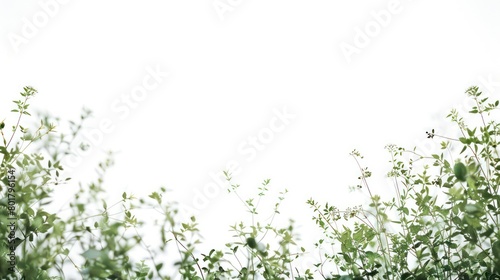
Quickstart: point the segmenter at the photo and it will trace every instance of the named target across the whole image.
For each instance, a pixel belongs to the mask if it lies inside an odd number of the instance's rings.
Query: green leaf
[[[45,224],[41,225],[38,229],[39,232],[43,233],[47,232],[51,227],[52,229],[52,225],[50,224]]]
[[[500,241],[497,240],[497,241],[492,244],[492,252],[494,257],[498,260],[500,260]]]
[[[471,215],[474,215],[482,211],[480,207],[475,204],[466,204],[464,208],[464,212]]]
[[[254,249],[257,248],[257,243],[255,239],[256,238],[250,237],[246,239],[247,244],[250,248]]]
[[[163,267],[163,263],[158,264],[156,266],[156,270],[158,270],[158,271]]]
[[[82,256],[86,259],[96,259],[100,257],[102,252],[94,249],[89,249],[83,253],[82,252]]]
[[[461,162],[457,162],[454,167],[454,172],[455,176],[459,181],[464,182],[466,181],[467,174],[467,170],[466,166],[462,163]]]

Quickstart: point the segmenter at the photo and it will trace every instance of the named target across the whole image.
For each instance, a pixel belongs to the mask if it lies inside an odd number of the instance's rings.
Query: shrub
[[[18,115],[8,132],[6,119],[0,123],[0,130],[3,142],[0,146],[2,183],[0,187],[0,233],[6,246],[0,246],[0,275],[5,279],[16,279],[22,275],[28,279],[63,279],[77,275],[84,279],[312,279],[320,277],[327,279],[500,279],[499,203],[500,159],[497,148],[500,129],[494,118],[499,102],[489,103],[476,86],[465,91],[476,104],[469,112],[478,125],[471,128],[455,110],[447,116],[456,127],[457,136],[443,136],[433,129],[426,133],[430,141],[441,141],[441,150],[431,155],[418,154],[417,149],[408,150],[394,145],[387,145],[393,167],[387,175],[394,181],[394,194],[387,198],[376,193],[369,183],[371,172],[362,165],[362,155],[355,149],[351,154],[360,170],[358,190],[369,194],[368,206],[356,206],[341,210],[330,203],[321,204],[312,198],[307,201],[314,214],[313,219],[323,232],[323,237],[314,244],[321,250],[320,262],[302,271],[296,265],[306,257],[307,251],[297,243],[298,237],[292,219],[279,228],[274,223],[287,190],[279,192],[269,219],[260,213],[260,202],[270,197],[270,180],[266,178],[257,189],[256,197],[242,198],[239,194],[240,185],[234,183],[230,173],[224,171],[230,192],[239,200],[248,212],[250,223],[242,221],[228,227],[234,235],[223,248],[214,248],[206,252],[199,251],[199,246],[203,241],[199,232],[196,217],[181,220],[178,204],[165,199],[168,190],[162,187],[143,199],[126,193],[114,201],[105,199],[104,182],[106,172],[113,164],[113,154],[109,153],[97,167],[97,176],[92,182],[76,186],[70,178],[62,177],[64,157],[75,152],[73,148],[91,112],[84,109],[78,121],[69,121],[69,132],[56,132],[54,123],[61,120],[43,114],[36,126],[21,125],[29,116],[29,101],[36,93],[36,89],[25,87],[13,111]],[[73,191],[71,201],[64,211],[52,211],[54,194],[58,191],[69,193],[68,188]],[[155,229],[157,240],[145,240],[142,230],[147,227]],[[84,145],[77,145],[80,150],[89,149]],[[149,211],[147,216],[141,216],[142,211]],[[157,213],[153,222],[151,212]]]
[[[84,109],[78,121],[69,121],[69,132],[56,132],[52,122],[60,120],[42,116],[38,127],[34,129],[20,125],[24,117],[29,116],[29,101],[37,91],[30,87],[25,87],[13,112],[19,114],[11,132],[6,132],[6,120],[2,121],[0,126],[3,142],[0,151],[3,157],[1,166],[2,182],[0,189],[0,209],[2,221],[0,233],[7,246],[0,246],[0,275],[8,279],[23,276],[29,279],[63,279],[77,275],[84,279],[182,279],[221,279],[237,277],[247,279],[260,275],[269,279],[281,279],[296,278],[291,268],[291,262],[298,257],[293,221],[283,228],[274,227],[272,223],[286,192],[281,192],[272,214],[271,222],[260,222],[257,206],[268,191],[270,180],[265,180],[258,189],[257,197],[244,200],[238,194],[239,185],[231,183],[231,175],[225,171],[229,191],[235,194],[249,212],[252,222],[249,226],[243,221],[230,227],[235,239],[226,243],[226,247],[204,253],[198,251],[197,246],[202,242],[195,216],[184,222],[179,219],[179,207],[175,202],[164,199],[167,190],[162,187],[145,198],[138,198],[126,193],[112,203],[105,199],[104,182],[106,172],[113,164],[113,154],[109,153],[97,168],[97,178],[86,185],[80,183],[77,188],[69,185],[71,178],[61,178],[63,157],[80,152],[73,149],[91,112]],[[74,194],[65,212],[50,212],[47,208],[54,205],[53,197],[56,191]],[[144,240],[141,229],[153,226],[157,240]],[[149,210],[148,216],[140,218],[137,212]],[[82,143],[77,148],[84,150],[90,148]],[[151,223],[152,211],[157,213],[155,221]],[[273,244],[265,243],[272,234]],[[140,254],[147,256],[138,260],[134,257]]]
[[[361,173],[359,187],[369,193],[370,201],[368,207],[353,207],[342,211],[328,204],[321,206],[311,198],[308,203],[316,214],[314,219],[324,233],[324,238],[318,241],[317,246],[328,244],[339,245],[334,252],[325,253],[326,260],[318,265],[319,268],[330,262],[336,265],[336,272],[322,276],[332,279],[500,279],[499,203],[500,160],[497,148],[500,126],[492,115],[493,111],[498,109],[499,101],[489,103],[476,86],[465,91],[476,104],[468,113],[479,118],[479,127],[469,127],[455,109],[447,116],[457,127],[457,137],[442,136],[433,130],[426,132],[430,141],[441,140],[441,151],[431,155],[425,155],[393,145],[386,146],[391,156],[392,169],[388,174],[394,181],[394,197],[384,201],[369,185],[370,171],[359,163],[363,157],[356,150],[351,153],[359,167]]]

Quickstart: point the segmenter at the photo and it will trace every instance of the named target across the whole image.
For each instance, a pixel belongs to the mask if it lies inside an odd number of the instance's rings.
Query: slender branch
[[[204,276],[203,271],[200,266],[197,260],[194,256],[192,252],[181,243],[177,237],[177,235],[172,229],[172,233],[177,243],[181,246],[186,250],[186,254],[187,252],[193,259],[194,260],[199,271],[203,280],[205,280]]]

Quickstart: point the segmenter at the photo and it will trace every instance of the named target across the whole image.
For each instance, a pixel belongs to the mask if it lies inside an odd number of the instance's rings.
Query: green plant
[[[499,101],[489,103],[476,86],[465,92],[476,104],[469,112],[478,126],[470,126],[454,109],[447,117],[456,125],[457,136],[442,136],[432,130],[426,134],[430,141],[441,140],[441,150],[429,155],[391,145],[387,146],[392,167],[388,175],[394,181],[394,195],[390,197],[379,195],[369,181],[373,174],[362,163],[363,156],[355,149],[351,154],[360,170],[358,190],[366,192],[370,198],[367,206],[360,205],[341,210],[330,203],[321,204],[312,198],[307,201],[314,214],[313,218],[324,235],[315,245],[321,250],[320,262],[304,271],[299,270],[296,264],[308,255],[306,249],[297,244],[298,237],[293,220],[287,221],[284,226],[277,226],[276,221],[287,190],[277,193],[277,199],[267,217],[262,208],[272,189],[268,178],[257,187],[256,197],[242,198],[239,184],[234,184],[230,172],[225,172],[229,192],[239,200],[248,213],[249,222],[241,221],[229,227],[234,236],[221,248],[213,248],[206,252],[199,249],[203,242],[195,216],[182,221],[178,204],[166,199],[168,190],[162,187],[143,199],[127,193],[114,200],[106,198],[105,175],[115,162],[111,151],[97,167],[96,178],[85,183],[74,183],[72,179],[64,177],[64,157],[89,148],[79,138],[86,121],[92,113],[84,109],[79,120],[68,122],[69,130],[55,131],[58,119],[43,114],[35,125],[24,125],[29,114],[29,100],[37,93],[32,87],[25,87],[12,112],[18,115],[8,131],[7,120],[0,122],[1,144],[0,231],[5,246],[0,246],[0,276],[4,279],[16,279],[22,275],[29,279],[62,279],[79,277],[83,279],[290,279],[299,280],[319,278],[332,279],[500,279],[500,229],[499,207],[500,159],[498,145],[500,126],[495,120]],[[71,195],[70,203],[62,206],[53,199],[59,190]],[[146,230],[156,232],[155,239],[145,238]]]
[[[326,235],[316,246],[326,243],[336,243],[335,252],[326,253],[326,261],[317,265],[321,267],[328,261],[338,266],[336,272],[322,273],[325,279],[500,279],[499,203],[500,159],[497,147],[500,133],[500,124],[496,123],[492,115],[499,105],[499,100],[488,104],[488,98],[484,98],[477,87],[471,87],[465,92],[476,104],[469,113],[479,118],[479,125],[473,128],[468,126],[455,109],[448,116],[457,127],[458,137],[441,136],[433,130],[427,133],[430,142],[442,138],[441,151],[431,155],[425,155],[393,145],[386,146],[391,156],[392,169],[388,175],[394,182],[394,196],[384,201],[368,183],[371,173],[359,162],[363,158],[357,151],[351,152],[361,172],[359,188],[367,191],[371,200],[368,207],[356,207],[341,211],[337,208],[326,204],[322,206],[311,198],[308,203],[316,214],[314,219]]]

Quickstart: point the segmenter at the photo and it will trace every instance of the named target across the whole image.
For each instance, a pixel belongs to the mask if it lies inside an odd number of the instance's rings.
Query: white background
[[[70,174],[75,182],[62,187],[75,189],[77,181],[87,182],[96,176],[92,169],[108,149],[118,151],[115,167],[109,172],[105,186],[117,197],[124,191],[143,196],[163,185],[172,190],[172,198],[189,207],[197,208],[194,200],[206,191],[206,185],[214,182],[209,173],[222,171],[230,160],[238,162],[240,169],[233,180],[242,186],[242,192],[253,194],[263,179],[271,178],[270,202],[278,191],[287,188],[289,192],[282,209],[282,222],[292,217],[297,221],[304,239],[317,234],[310,220],[312,213],[304,201],[311,197],[343,207],[360,204],[360,195],[349,193],[348,187],[357,183],[358,169],[349,154],[355,147],[365,155],[365,163],[374,173],[372,190],[386,192],[391,189],[384,177],[389,157],[383,146],[393,143],[410,148],[416,145],[429,145],[424,131],[449,126],[445,118],[451,108],[466,105],[464,90],[476,84],[491,96],[498,98],[500,34],[500,3],[496,1],[253,1],[74,1],[41,1],[0,1],[0,67],[1,117],[12,123],[16,117],[8,113],[23,86],[31,85],[40,92],[32,101],[32,107],[66,119],[77,119],[83,106],[93,110],[94,118],[87,125],[87,132],[95,130],[102,119],[110,119],[114,129],[91,146],[91,151]],[[228,241],[227,226],[236,220],[245,219],[243,205],[221,188],[196,213],[209,246],[218,246]],[[131,97],[134,87],[140,85],[150,69],[158,68],[170,74],[140,102],[125,117],[112,108],[124,97]],[[251,137],[262,135],[275,116],[274,111],[285,109],[295,117],[251,158],[239,149]],[[348,45],[357,52],[347,56],[341,47]],[[214,5],[230,7],[225,13],[216,9]]]

